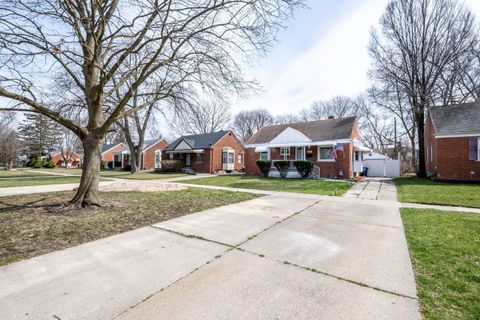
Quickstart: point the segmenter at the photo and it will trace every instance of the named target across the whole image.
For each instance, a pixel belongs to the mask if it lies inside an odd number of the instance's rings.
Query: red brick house
[[[480,103],[470,103],[457,105],[432,108],[428,114],[425,131],[425,155],[426,169],[430,176],[443,180],[457,180],[480,181]]]
[[[246,153],[246,175],[260,175],[261,173],[256,164],[256,160],[286,160],[291,161],[291,168],[287,177],[297,177],[298,174],[293,166],[293,160],[309,160],[315,162],[314,173],[317,177],[328,178],[351,178],[362,170],[362,163],[363,153],[371,151],[362,144],[356,117],[343,118],[322,120],[296,123],[265,126],[256,132],[246,143],[245,149]],[[278,176],[278,172],[273,166],[269,176]],[[337,152],[335,158],[331,151],[339,147],[344,150]]]
[[[186,172],[210,173],[214,173],[222,171],[228,172],[237,171],[243,171],[244,167],[244,150],[242,145],[231,131],[221,131],[211,133],[194,135],[182,136],[171,143],[165,150],[167,160],[176,162]]]
[[[141,166],[140,170],[147,170],[160,169],[161,165],[162,155],[164,151],[168,144],[166,140],[162,139],[153,139],[149,140],[145,140],[143,149],[142,154]],[[113,153],[114,169],[122,169],[130,165],[130,161],[131,159],[129,147],[126,144],[122,149]]]
[[[71,168],[76,168],[80,164],[81,158],[77,153],[73,152],[71,156],[70,160],[66,166],[60,150],[55,152],[50,153],[50,159],[54,162],[57,167],[66,168],[64,167]]]
[[[114,160],[114,153],[124,149],[125,145],[122,143],[118,143],[116,144],[105,144],[102,146],[101,155],[102,160],[106,163]]]

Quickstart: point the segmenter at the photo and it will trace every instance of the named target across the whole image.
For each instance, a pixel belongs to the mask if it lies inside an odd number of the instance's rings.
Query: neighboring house
[[[179,166],[187,171],[192,171],[202,173],[215,173],[221,171],[231,172],[232,171],[242,171],[244,167],[244,150],[241,144],[232,131],[220,131],[211,133],[194,135],[183,136],[177,139],[173,142],[165,149],[168,160],[177,162]]]
[[[145,170],[160,169],[161,165],[162,155],[163,151],[168,144],[165,139],[152,139],[150,140],[145,140],[143,149],[142,153],[141,166],[140,170]],[[123,168],[131,165],[131,157],[129,148],[126,144],[122,149],[113,153],[114,169]]]
[[[327,178],[350,178],[362,171],[363,161],[363,153],[371,151],[362,144],[356,117],[348,117],[315,121],[265,126],[256,132],[247,142],[245,147],[246,153],[246,175],[260,175],[261,173],[256,164],[256,160],[287,160],[292,162],[296,160],[309,160],[315,163],[314,172],[316,176]],[[340,149],[344,150],[336,152],[337,158],[334,157],[334,149]],[[274,177],[276,169],[274,169],[271,173]]]
[[[432,108],[428,114],[425,132],[425,154],[426,170],[431,176],[435,176],[439,179],[450,180],[469,180],[480,181],[480,103],[472,103],[468,104],[464,104]]]
[[[114,161],[114,153],[124,149],[125,145],[124,143],[119,143],[115,144],[105,144],[102,146],[101,153],[101,159],[106,163],[113,161]]]
[[[60,150],[53,152],[49,154],[50,159],[54,162],[57,167],[61,167],[65,168],[65,167],[69,168],[74,167],[78,167],[80,163],[81,159],[80,155],[74,152],[73,153],[67,165],[65,165],[64,160],[63,158]]]

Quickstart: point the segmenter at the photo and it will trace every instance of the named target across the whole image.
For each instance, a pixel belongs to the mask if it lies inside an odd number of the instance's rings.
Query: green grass
[[[91,209],[77,209],[73,210],[63,207],[73,196],[74,192],[63,192],[5,197],[0,198],[0,266],[23,259],[62,249],[149,225],[195,212],[233,203],[249,200],[259,196],[247,193],[190,188],[184,190],[164,192],[101,192],[100,196],[104,207],[95,210]]]
[[[217,176],[215,177],[203,178],[192,180],[182,181],[185,183],[200,185],[204,185],[228,187],[238,188],[268,190],[303,193],[323,195],[335,195],[335,188],[337,188],[337,195],[342,195],[350,188],[350,184],[343,182],[338,182],[321,180],[305,179],[283,179],[256,177],[234,176]]]
[[[411,257],[414,268],[419,298],[424,320],[447,320],[451,319],[478,320],[480,316],[480,215],[473,213],[447,212],[428,209],[418,209],[402,208],[401,212]]]
[[[36,177],[16,179],[0,179],[0,188],[15,187],[31,186],[48,185],[60,184],[75,183],[80,183],[80,177],[74,176],[71,177],[67,176],[42,176],[40,177]]]
[[[101,173],[102,176],[107,177],[119,178],[123,179],[142,180],[148,180],[165,179],[181,177],[188,176],[188,174],[180,174],[182,173],[174,174],[170,174],[154,172],[141,172],[133,174],[132,174],[128,172],[114,172],[106,171]]]
[[[57,173],[75,175],[81,175],[82,173],[82,169],[76,168],[71,168],[67,169],[63,168],[54,168],[50,169],[44,168],[40,168],[42,169],[35,169],[33,170],[42,172],[51,173]]]
[[[0,170],[0,179],[9,178],[20,178],[25,177],[42,176],[46,176],[46,174],[35,172],[28,171],[27,169],[14,169],[10,170]]]
[[[471,207],[480,208],[480,184],[443,183],[439,182],[434,182],[430,180],[413,177],[403,178],[394,178],[397,189],[398,199],[402,202],[407,202],[429,204],[447,205]]]

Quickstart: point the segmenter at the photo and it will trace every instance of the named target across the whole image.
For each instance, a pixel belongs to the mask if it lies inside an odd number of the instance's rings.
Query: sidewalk
[[[393,201],[397,201],[396,187],[395,186],[392,178],[368,178],[368,177],[355,183],[343,196],[347,198],[353,198],[369,200],[378,200]]]

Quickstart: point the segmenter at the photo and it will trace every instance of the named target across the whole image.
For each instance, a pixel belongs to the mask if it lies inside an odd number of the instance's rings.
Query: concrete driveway
[[[338,198],[276,193],[258,199],[214,209],[163,222],[155,225],[20,262],[0,268],[0,319],[271,319],[420,319],[413,275],[397,202],[346,198]]]

